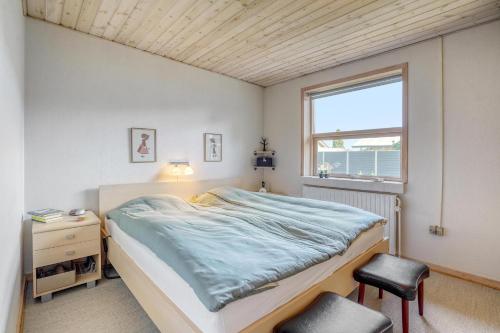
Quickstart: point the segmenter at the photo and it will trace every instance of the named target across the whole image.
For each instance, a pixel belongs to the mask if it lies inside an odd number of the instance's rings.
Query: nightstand
[[[52,293],[61,290],[86,283],[88,288],[94,287],[96,283],[101,277],[101,253],[100,220],[93,212],[89,211],[82,217],[65,216],[63,221],[51,223],[42,223],[33,221],[32,230],[33,258],[33,297],[41,297],[42,303],[52,299]],[[52,275],[42,273],[51,271],[58,264],[66,266],[66,270]],[[88,272],[80,267],[96,267]]]

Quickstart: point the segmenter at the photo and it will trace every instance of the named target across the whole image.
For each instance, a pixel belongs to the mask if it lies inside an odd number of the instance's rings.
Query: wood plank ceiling
[[[268,86],[323,69],[409,44],[445,33],[499,18],[500,14],[500,0],[282,0],[24,0],[28,16],[44,20],[205,69],[264,86]]]

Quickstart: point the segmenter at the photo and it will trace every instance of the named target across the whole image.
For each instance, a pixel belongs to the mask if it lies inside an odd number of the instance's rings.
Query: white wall
[[[450,35],[445,40],[444,48],[446,57],[445,64],[445,98],[446,104],[445,125],[445,169],[444,225],[449,231],[449,237],[443,238],[435,254],[425,245],[408,249],[414,252],[419,251],[421,256],[432,257],[436,260],[461,270],[474,272],[500,281],[500,20],[491,24]]]
[[[223,178],[240,176],[254,183],[256,175],[251,166],[251,153],[258,145],[259,138],[262,134],[263,108],[263,88],[199,69],[104,40],[31,19],[27,19],[26,62],[27,79],[26,96],[26,210],[47,207],[66,209],[81,207],[98,210],[97,187],[102,184],[145,182],[157,180],[162,166],[170,160],[189,160],[195,172],[191,179]],[[157,128],[158,163],[129,164],[129,127]],[[203,132],[223,133],[223,163],[203,162]],[[25,265],[26,272],[32,270],[29,257]],[[26,248],[29,254],[30,239],[27,231]]]
[[[23,153],[24,145],[23,119],[24,115],[24,19],[20,1],[0,0],[0,122],[1,126],[0,135],[1,148],[0,161],[0,220],[0,243],[2,247],[2,254],[0,258],[0,332],[15,332],[19,305],[19,296],[22,270],[21,241],[21,233],[24,193]]]
[[[407,190],[403,197],[403,251],[404,255],[458,270],[494,279],[500,280],[500,197],[499,193],[500,183],[500,111],[499,79],[500,75],[500,20],[446,36],[444,40],[446,123],[444,223],[448,233],[446,237],[431,236],[428,232],[428,225],[439,223],[440,209],[441,149],[440,102],[440,40],[435,39],[288,81],[265,89],[264,100],[264,133],[270,139],[271,147],[278,151],[278,165],[276,171],[266,173],[266,179],[273,190],[295,195],[301,195],[300,157],[300,88],[405,62],[409,62],[409,169]]]

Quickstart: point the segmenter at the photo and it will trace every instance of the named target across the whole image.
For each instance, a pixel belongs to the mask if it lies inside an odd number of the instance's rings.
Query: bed
[[[345,252],[293,275],[280,280],[274,288],[233,301],[217,311],[209,311],[202,303],[188,283],[146,246],[122,230],[116,221],[107,218],[105,213],[126,201],[140,196],[166,193],[175,195],[186,199],[221,185],[242,186],[237,179],[201,182],[138,184],[104,186],[100,188],[100,214],[105,222],[105,227],[110,236],[108,258],[115,267],[128,287],[161,331],[171,332],[224,333],[247,332],[257,332],[270,333],[275,324],[300,310],[320,292],[326,290],[334,291],[342,295],[350,293],[356,286],[352,278],[352,271],[378,252],[387,252],[387,240],[383,240],[383,225],[378,223],[358,236]]]

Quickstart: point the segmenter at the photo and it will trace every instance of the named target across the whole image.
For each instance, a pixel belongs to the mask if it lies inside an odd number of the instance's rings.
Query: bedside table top
[[[91,211],[87,211],[83,216],[70,216],[66,214],[63,216],[64,220],[59,222],[46,223],[34,221],[32,223],[32,234],[47,232],[64,229],[73,228],[91,225],[100,224],[99,218]],[[84,216],[86,218],[80,221],[78,219]]]

